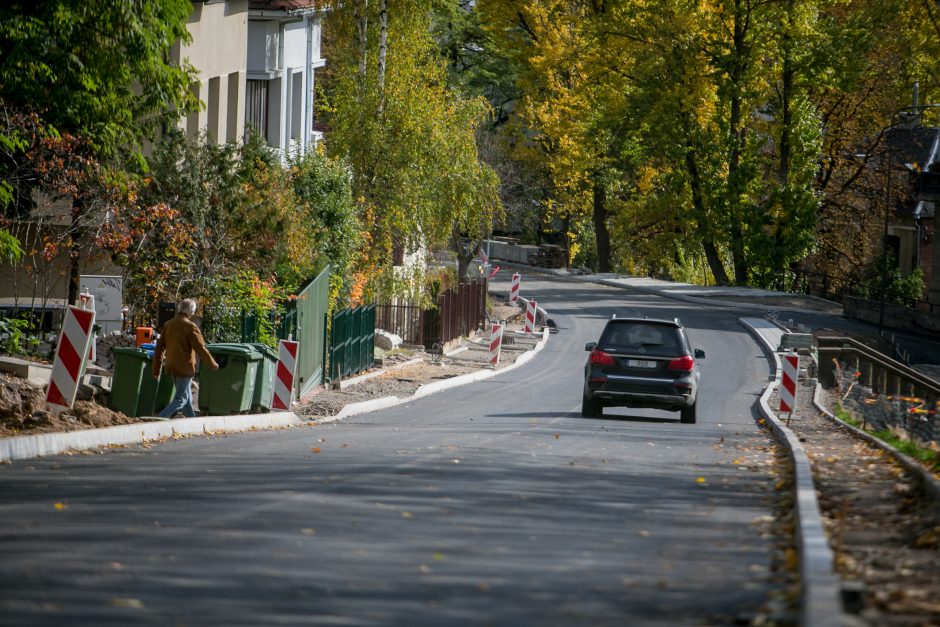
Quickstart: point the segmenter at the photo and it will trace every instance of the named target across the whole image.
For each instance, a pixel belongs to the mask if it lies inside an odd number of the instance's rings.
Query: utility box
[[[156,329],[158,332],[162,332],[162,328],[164,323],[174,318],[176,314],[176,302],[159,302],[157,309],[157,316]]]
[[[778,351],[809,349],[813,348],[814,344],[814,339],[812,334],[808,333],[783,333]]]

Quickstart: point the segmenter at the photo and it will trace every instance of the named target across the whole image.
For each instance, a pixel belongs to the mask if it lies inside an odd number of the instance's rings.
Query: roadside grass
[[[886,430],[873,431],[869,429],[858,419],[839,404],[835,404],[834,412],[837,417],[852,426],[863,430],[873,436],[885,442],[906,455],[918,461],[933,473],[940,473],[940,452],[919,444],[911,440],[900,437],[892,431]]]

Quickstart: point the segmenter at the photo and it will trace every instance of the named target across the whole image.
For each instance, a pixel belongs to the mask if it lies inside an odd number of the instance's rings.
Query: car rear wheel
[[[680,423],[691,424],[696,424],[696,405],[694,404],[692,405],[681,409],[680,418]]]
[[[602,406],[598,401],[591,399],[584,395],[582,399],[582,410],[581,412],[583,417],[599,417],[602,413]]]

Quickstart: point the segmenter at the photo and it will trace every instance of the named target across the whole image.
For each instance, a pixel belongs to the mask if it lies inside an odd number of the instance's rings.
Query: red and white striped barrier
[[[537,302],[534,300],[526,300],[526,312],[525,317],[524,332],[529,333],[534,333],[535,331],[537,311]]]
[[[510,294],[510,301],[514,303],[517,302],[518,298],[521,279],[521,275],[517,273],[513,273],[511,281]]]
[[[95,319],[95,311],[69,306],[66,310],[63,326],[58,342],[49,384],[46,393],[46,402],[56,410],[66,410],[72,407],[90,347],[90,342]]]
[[[291,340],[281,340],[279,344],[278,361],[275,373],[272,406],[272,410],[281,411],[289,411],[293,398],[293,392],[299,343]]]
[[[494,367],[498,365],[501,349],[504,325],[494,323],[491,327],[489,353],[490,354],[489,363]]]
[[[792,413],[795,407],[796,399],[796,385],[798,374],[798,355],[791,353],[783,356],[782,363],[782,381],[779,389],[780,407],[778,411]]]

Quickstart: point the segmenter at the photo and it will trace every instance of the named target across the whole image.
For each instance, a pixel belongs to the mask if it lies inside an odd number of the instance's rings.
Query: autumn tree
[[[369,258],[390,269],[394,250],[415,250],[424,245],[453,248],[460,256],[460,274],[465,274],[469,262],[498,212],[497,181],[491,169],[480,161],[475,142],[476,131],[489,111],[484,100],[465,98],[448,83],[447,64],[433,37],[430,0],[362,0],[337,4],[329,16],[332,70],[327,91],[328,109],[326,113],[331,132],[327,140],[328,152],[346,159],[352,169],[353,192],[364,204],[364,221],[369,231]]]
[[[142,166],[141,145],[156,129],[199,105],[189,88],[194,76],[193,68],[171,64],[169,50],[175,41],[189,38],[185,24],[192,7],[188,0],[103,0],[97,3],[80,0],[51,0],[40,2],[11,0],[0,5],[0,101],[13,108],[34,111],[48,131],[80,138],[94,158],[109,168],[117,164],[110,160],[130,160],[132,168]],[[78,186],[72,198],[70,229],[82,224],[90,201],[87,193]],[[68,299],[75,300],[78,288],[78,268],[82,260],[74,247],[70,253],[72,281],[69,285]],[[32,201],[31,189],[23,189],[16,195],[29,209]]]

